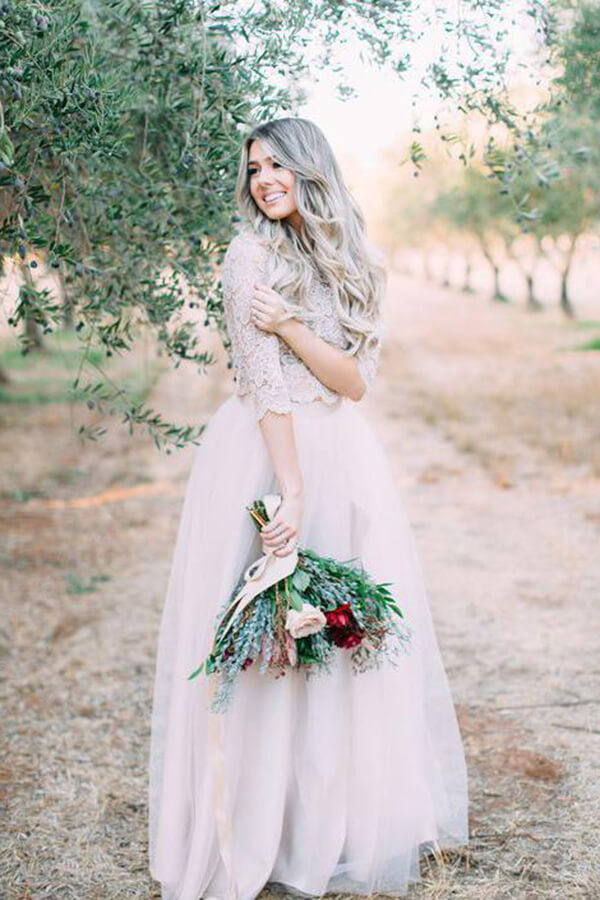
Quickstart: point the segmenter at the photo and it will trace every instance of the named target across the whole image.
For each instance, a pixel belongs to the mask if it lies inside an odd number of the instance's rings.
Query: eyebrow
[[[260,165],[260,162],[257,160],[249,159],[248,161],[248,165]],[[264,158],[266,159],[264,160],[269,160],[273,161],[274,158],[272,156],[268,156]]]

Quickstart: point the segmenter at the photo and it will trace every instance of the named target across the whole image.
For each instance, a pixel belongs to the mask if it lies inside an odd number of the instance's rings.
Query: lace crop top
[[[318,398],[327,403],[336,403],[340,395],[323,384],[285,342],[277,335],[263,331],[250,321],[253,285],[261,282],[268,251],[253,232],[247,230],[239,233],[232,239],[224,258],[221,275],[226,323],[231,344],[231,355],[238,395],[252,394],[255,418],[259,421],[268,410],[284,414],[292,410],[291,402],[309,402]],[[315,278],[309,299],[314,316],[310,326],[318,336],[340,349],[345,349],[350,345],[334,306],[331,289]],[[357,355],[357,362],[361,376],[367,387],[373,382],[378,364],[379,348],[378,344],[374,347],[364,348]]]

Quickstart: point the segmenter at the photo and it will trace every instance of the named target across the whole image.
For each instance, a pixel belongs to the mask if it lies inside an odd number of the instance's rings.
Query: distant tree
[[[555,153],[559,175],[551,184],[540,207],[542,226],[557,244],[561,237],[565,247],[561,275],[560,304],[566,315],[573,316],[574,312],[568,289],[568,280],[578,240],[583,233],[597,228],[600,221],[600,5],[585,0],[577,3],[561,3],[560,8],[564,10],[563,24],[555,50],[555,58],[560,71],[554,82],[554,93],[546,109],[547,117],[541,128],[541,138]]]
[[[508,147],[488,146],[486,159],[493,174],[502,182],[503,190],[512,200],[515,220],[525,233],[531,233],[539,246],[545,239],[553,242],[562,258],[560,269],[560,307],[568,317],[576,315],[567,284],[580,235],[597,228],[600,217],[600,5],[587,1],[574,3],[561,0],[551,4],[555,26],[549,37],[549,48],[556,73],[550,83],[550,98],[537,108],[535,117],[525,129],[514,129]]]
[[[521,234],[510,248],[510,255],[524,278],[526,286],[526,302],[528,310],[535,312],[539,311],[544,307],[537,295],[535,285],[536,274],[540,260],[544,256],[543,243],[543,236],[540,230],[534,229],[532,234]]]
[[[501,266],[516,230],[510,214],[511,210],[506,198],[501,192],[497,183],[491,180],[478,168],[471,166],[461,170],[459,179],[452,187],[439,193],[432,206],[432,214],[446,221],[455,232],[464,236],[467,241],[471,239],[475,241],[492,271],[493,279],[492,299],[504,303],[508,299],[502,290],[500,282]]]
[[[586,173],[569,168],[545,193],[539,208],[539,215],[535,225],[535,233],[545,235],[552,240],[562,259],[559,271],[560,277],[560,291],[559,300],[562,311],[569,317],[575,317],[575,311],[569,292],[568,281],[578,241],[582,234],[591,230],[597,224],[600,211],[600,196],[596,185],[587,183]]]

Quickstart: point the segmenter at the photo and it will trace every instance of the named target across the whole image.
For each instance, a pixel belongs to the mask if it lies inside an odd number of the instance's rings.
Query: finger
[[[271,542],[263,541],[263,546],[271,551],[274,551],[280,549],[285,546],[289,542],[295,539],[288,536],[284,536],[283,538]]]
[[[285,528],[292,528],[291,524],[284,519],[278,514],[274,518],[267,523],[261,530],[261,534],[268,534],[278,529]]]
[[[259,305],[255,302],[253,302],[250,312],[252,316],[261,315],[263,316],[268,314],[270,307]]]
[[[271,305],[257,300],[253,300],[251,307],[251,313],[254,314],[258,313],[263,314],[270,313],[268,312],[272,309]]]
[[[283,540],[274,546],[269,548],[272,553],[278,554],[284,551],[292,542],[288,540]],[[289,548],[288,551],[289,553]]]
[[[280,537],[284,534],[288,534],[291,533],[291,527],[283,522],[272,529],[268,531],[266,529],[262,531],[263,536],[269,538],[276,537]]]
[[[272,313],[270,309],[259,308],[257,307],[252,310],[251,316],[252,320],[257,319],[262,321],[272,319]]]
[[[297,543],[295,539],[290,539],[292,540],[287,541],[285,545],[280,549],[274,550],[274,555],[279,556],[283,556],[287,555],[292,552],[295,548]]]
[[[265,289],[255,288],[253,292],[253,299],[257,300],[268,301],[273,301],[273,296],[272,292],[264,290]]]
[[[287,534],[271,540],[262,539],[263,552],[273,552],[277,550],[280,550],[287,545],[290,541],[293,542],[296,538]]]
[[[266,300],[256,297],[252,301],[251,305],[252,311],[267,311],[273,308],[273,304]]]
[[[279,533],[271,537],[268,536],[262,540],[270,546],[276,546],[284,543],[295,536],[294,532],[287,530],[285,532]]]
[[[266,525],[261,528],[261,534],[265,535],[270,533],[277,527],[282,524],[284,524],[282,519],[278,516],[273,517]]]

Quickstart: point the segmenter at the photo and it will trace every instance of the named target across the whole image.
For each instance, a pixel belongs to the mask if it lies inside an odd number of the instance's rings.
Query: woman
[[[222,270],[223,294],[237,388],[210,420],[197,451],[184,502],[160,632],[154,699],[150,769],[150,854],[152,875],[161,882],[164,900],[253,900],[266,885],[298,894],[401,892],[419,875],[419,856],[428,850],[465,844],[467,837],[467,792],[463,751],[448,686],[436,642],[412,535],[380,443],[355,405],[375,377],[381,337],[380,308],[385,274],[365,246],[362,214],[349,194],[324,134],[306,119],[282,118],[254,128],[244,143],[237,188],[237,204],[247,223],[228,247]],[[412,631],[411,650],[398,667],[389,665],[354,675],[346,651],[339,649],[331,672],[313,679],[297,668],[278,678],[249,669],[241,674],[227,714],[209,712],[209,678],[186,679],[211,646],[215,616],[249,563],[261,550],[284,556],[298,544],[341,560],[359,558],[374,580],[390,583]],[[268,492],[282,494],[279,511],[259,535],[245,507]]]

